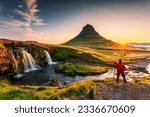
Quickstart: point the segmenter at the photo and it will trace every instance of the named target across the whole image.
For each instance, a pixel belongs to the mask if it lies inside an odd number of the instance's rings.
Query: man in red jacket
[[[125,65],[123,64],[121,58],[117,64],[115,64],[115,68],[117,69],[117,78],[116,82],[118,83],[119,81],[120,73],[122,76],[125,84],[126,83],[127,83],[125,76],[125,73],[124,72],[126,69]]]

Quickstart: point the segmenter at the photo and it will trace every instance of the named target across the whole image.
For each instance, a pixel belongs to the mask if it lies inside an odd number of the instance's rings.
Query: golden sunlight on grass
[[[127,42],[123,41],[119,44],[113,44],[112,48],[116,51],[115,52],[118,56],[118,57],[123,59],[126,60],[125,57],[126,59],[126,55],[131,53],[130,49],[131,50],[135,49],[134,48],[126,43]]]

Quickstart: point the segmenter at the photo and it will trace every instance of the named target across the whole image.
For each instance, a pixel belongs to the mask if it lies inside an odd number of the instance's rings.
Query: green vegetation
[[[93,64],[91,65],[97,64],[103,66],[107,66],[109,63],[104,62],[106,61],[110,61],[110,57],[103,54],[89,50],[86,50],[74,47],[58,45],[57,46],[53,45],[41,44],[42,43],[32,42],[17,42],[14,44],[7,44],[6,47],[9,50],[14,50],[9,52],[11,53],[15,52],[19,54],[19,56],[17,60],[19,68],[17,69],[20,71],[24,70],[23,69],[23,57],[21,52],[19,50],[18,52],[18,47],[22,47],[26,49],[25,50],[31,54],[36,61],[36,63],[42,67],[45,67],[47,65],[46,58],[45,54],[43,50],[47,50],[50,54],[52,56],[52,60],[55,61],[71,62],[74,63]],[[15,66],[10,64],[10,65],[7,66]],[[10,60],[13,61],[12,57]]]
[[[127,87],[125,88],[131,87],[128,89],[132,88],[137,87],[137,88],[141,86],[148,86],[150,83],[150,77],[144,77],[146,78],[142,78],[136,79],[126,85],[124,85],[124,83],[120,81],[120,83],[118,84],[116,84],[114,79],[113,78],[109,78],[104,80],[88,80],[76,83],[71,84],[67,86],[62,87],[58,86],[18,86],[10,84],[9,81],[5,80],[0,80],[0,89],[1,87],[0,94],[0,99],[11,100],[17,99],[18,100],[34,100],[32,99],[39,100],[49,100],[68,99],[76,100],[79,99],[96,99],[97,93],[96,95],[97,88],[101,88],[110,91],[109,94],[114,88],[118,87],[119,90],[123,90],[124,88],[122,87]],[[110,94],[108,95],[104,92],[106,96],[112,96],[114,96]],[[99,89],[99,91],[104,91],[100,89]],[[131,91],[133,90],[128,90]],[[148,90],[147,88],[146,90]],[[113,98],[115,97],[111,97]]]
[[[97,49],[102,48],[111,47],[115,44],[118,45],[110,40],[107,40],[103,38],[102,39],[99,37],[91,37],[93,38],[89,37],[90,38],[86,37],[86,38],[82,38],[78,39],[75,38],[71,40],[66,43],[65,44],[65,45],[76,46],[83,47],[87,47]]]
[[[7,81],[1,80],[0,83],[0,89],[1,87],[0,94],[0,99],[11,100],[15,100],[13,99],[20,100],[34,100],[32,99],[41,100],[46,100],[63,99],[94,99],[95,95],[95,89],[96,89],[95,85],[92,81],[88,81],[77,83],[72,84],[65,87],[61,87],[43,86],[18,86],[12,85]]]
[[[55,70],[57,73],[61,73],[69,76],[81,75],[79,76],[93,75],[97,75],[107,72],[108,70],[107,68],[98,66],[84,65],[83,65],[79,64],[81,65],[69,63],[64,63],[59,65],[55,68]]]
[[[62,61],[73,62],[77,62],[96,64],[105,64],[104,61],[105,60],[107,60],[107,57],[105,55],[101,54],[96,55],[96,54],[91,51],[89,51],[73,47],[65,46],[60,46],[56,47],[51,47],[52,52],[51,53],[52,57],[54,60],[55,61]]]

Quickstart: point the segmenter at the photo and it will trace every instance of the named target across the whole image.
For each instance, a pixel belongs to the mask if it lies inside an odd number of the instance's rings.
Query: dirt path
[[[108,83],[98,84],[97,83],[96,94],[96,98],[94,99],[101,100],[150,100],[150,85],[133,84],[128,83],[128,84],[119,83],[119,84],[114,83],[110,83],[106,82]]]

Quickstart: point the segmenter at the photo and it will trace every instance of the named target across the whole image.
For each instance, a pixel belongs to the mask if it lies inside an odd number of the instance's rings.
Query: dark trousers
[[[119,82],[119,80],[120,74],[122,75],[124,82],[125,84],[127,82],[125,76],[125,74],[123,73],[118,73],[117,72],[117,77],[116,81]]]

